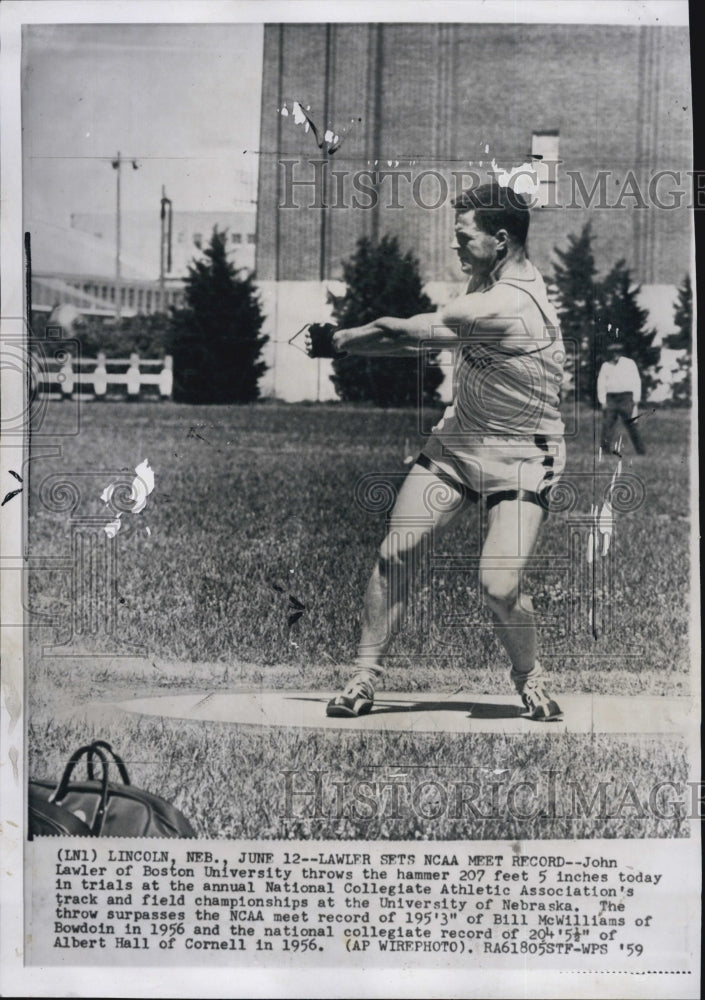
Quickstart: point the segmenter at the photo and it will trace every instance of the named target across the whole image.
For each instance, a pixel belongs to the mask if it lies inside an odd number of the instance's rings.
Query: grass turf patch
[[[200,836],[214,838],[414,840],[675,837],[688,835],[685,751],[681,741],[662,738],[533,734],[529,738],[486,734],[353,733],[305,731],[279,728],[262,731],[216,723],[199,723],[130,716],[105,724],[74,720],[67,724],[48,719],[30,724],[31,774],[57,779],[71,750],[100,736],[125,754],[133,783],[170,800],[190,818]],[[682,794],[653,799],[654,782],[678,782]]]
[[[237,685],[336,691],[345,681],[358,637],[361,596],[384,531],[385,514],[361,488],[371,475],[398,485],[424,440],[415,413],[347,407],[264,406],[216,407],[109,403],[84,408],[80,433],[62,441],[61,454],[38,459],[30,483],[30,550],[34,561],[28,588],[32,644],[28,666],[31,774],[57,778],[63,762],[90,734],[114,740],[118,752],[129,746],[135,782],[175,800],[205,836],[432,838],[678,836],[685,820],[620,810],[615,799],[594,815],[519,818],[505,811],[500,817],[430,807],[394,817],[382,806],[366,818],[351,811],[325,816],[286,815],[284,770],[329,770],[332,783],[350,788],[360,776],[379,776],[391,761],[412,769],[416,777],[507,768],[517,779],[556,770],[565,786],[589,788],[607,773],[630,778],[647,798],[650,780],[685,780],[685,751],[679,740],[574,735],[515,737],[250,731],[221,725],[121,719],[99,731],[82,721],[57,721],[57,708],[83,701],[143,696],[169,689],[228,689]],[[587,537],[584,516],[594,498],[591,477],[594,414],[581,409],[564,479],[575,488],[575,510],[550,518],[525,578],[537,609],[542,653],[555,690],[617,694],[689,694],[688,608],[689,558],[688,413],[664,410],[649,418],[644,434],[653,460],[623,460],[637,499],[617,516],[609,574],[602,579],[602,635],[595,641],[588,624],[591,578],[585,564]],[[481,513],[475,509],[459,520],[436,546],[414,589],[408,624],[394,642],[388,660],[387,689],[492,692],[509,691],[508,664],[475,587],[482,532]],[[102,489],[118,474],[128,478],[145,457],[156,471],[156,488],[140,517],[128,516],[112,547],[117,562],[105,578]],[[58,406],[50,411],[56,432],[70,428],[70,410]],[[290,595],[305,607],[299,620],[289,625]],[[55,653],[82,653],[82,658],[59,659]]]
[[[166,660],[277,664],[303,669],[350,662],[357,642],[361,597],[384,530],[384,514],[361,507],[359,483],[371,473],[399,485],[407,468],[402,459],[422,445],[415,413],[335,407],[193,407],[108,404],[85,408],[81,433],[63,442],[61,457],[43,457],[31,482],[29,547],[42,558],[28,585],[34,622],[53,620],[58,626],[34,634],[42,641],[71,642],[76,623],[75,588],[79,577],[86,605],[81,641],[92,651],[156,655]],[[588,535],[571,514],[551,516],[525,580],[536,606],[543,658],[555,675],[557,687],[591,690],[597,672],[625,671],[640,688],[639,675],[684,684],[688,673],[687,623],[689,544],[687,413],[663,410],[651,419],[646,440],[658,461],[625,459],[625,471],[637,481],[639,507],[618,515],[609,576],[605,582],[603,635],[595,642],[588,625],[591,577],[584,561]],[[390,664],[412,665],[413,681],[440,687],[446,671],[494,669],[506,663],[475,585],[481,538],[480,514],[472,509],[434,546],[413,594],[408,624],[392,646]],[[128,474],[146,457],[156,472],[156,488],[143,515],[127,521],[118,538],[114,629],[105,631],[108,595],[100,595],[99,561],[70,565],[77,522],[101,515],[100,494],[116,469]],[[568,441],[569,464],[564,477],[577,491],[576,512],[586,514],[592,501],[592,413],[583,410],[577,437]],[[49,502],[53,485],[63,478],[82,494],[73,507]],[[289,594],[304,605],[304,615],[289,627]],[[58,407],[57,428],[69,417]]]

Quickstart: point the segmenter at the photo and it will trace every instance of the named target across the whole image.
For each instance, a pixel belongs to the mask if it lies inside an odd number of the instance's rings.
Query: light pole
[[[123,160],[119,151],[116,159],[112,161],[112,167],[117,171],[116,212],[116,250],[115,273],[115,310],[116,320],[120,322],[121,316],[122,297],[121,276],[121,168]],[[137,161],[133,159],[131,163],[134,170],[138,170],[138,165]]]
[[[162,186],[162,193],[160,207],[160,219],[161,223],[160,236],[160,276],[159,280],[160,294],[160,309],[164,313],[165,295],[165,272],[171,272],[172,266],[172,201],[166,196],[164,184]]]

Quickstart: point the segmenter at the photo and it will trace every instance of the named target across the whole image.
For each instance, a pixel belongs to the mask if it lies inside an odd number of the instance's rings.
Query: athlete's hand
[[[333,324],[328,323],[324,324],[313,323],[309,325],[305,335],[305,342],[308,355],[312,358],[333,358],[338,356],[338,351],[334,338],[338,332]]]

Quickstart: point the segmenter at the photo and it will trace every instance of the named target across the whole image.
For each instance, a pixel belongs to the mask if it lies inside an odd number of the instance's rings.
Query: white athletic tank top
[[[499,276],[491,288],[506,287],[507,317],[493,315],[484,332],[482,317],[476,320],[468,342],[457,350],[454,372],[454,399],[435,431],[440,437],[454,437],[464,433],[505,436],[561,436],[564,429],[559,408],[565,353],[557,316],[548,299],[544,282],[539,272],[527,261],[521,275]],[[528,316],[518,317],[517,298],[528,294],[537,308],[528,312]]]

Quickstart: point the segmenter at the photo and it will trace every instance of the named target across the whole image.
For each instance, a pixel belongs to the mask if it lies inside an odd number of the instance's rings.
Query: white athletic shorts
[[[565,467],[565,444],[562,436],[554,437],[535,435],[506,437],[473,435],[464,441],[459,436],[450,443],[445,443],[433,433],[425,446],[418,461],[421,465],[460,486],[463,491],[497,502],[496,495],[501,499],[512,499],[507,494],[515,493],[523,498],[540,502],[547,494],[551,486],[557,482]]]

